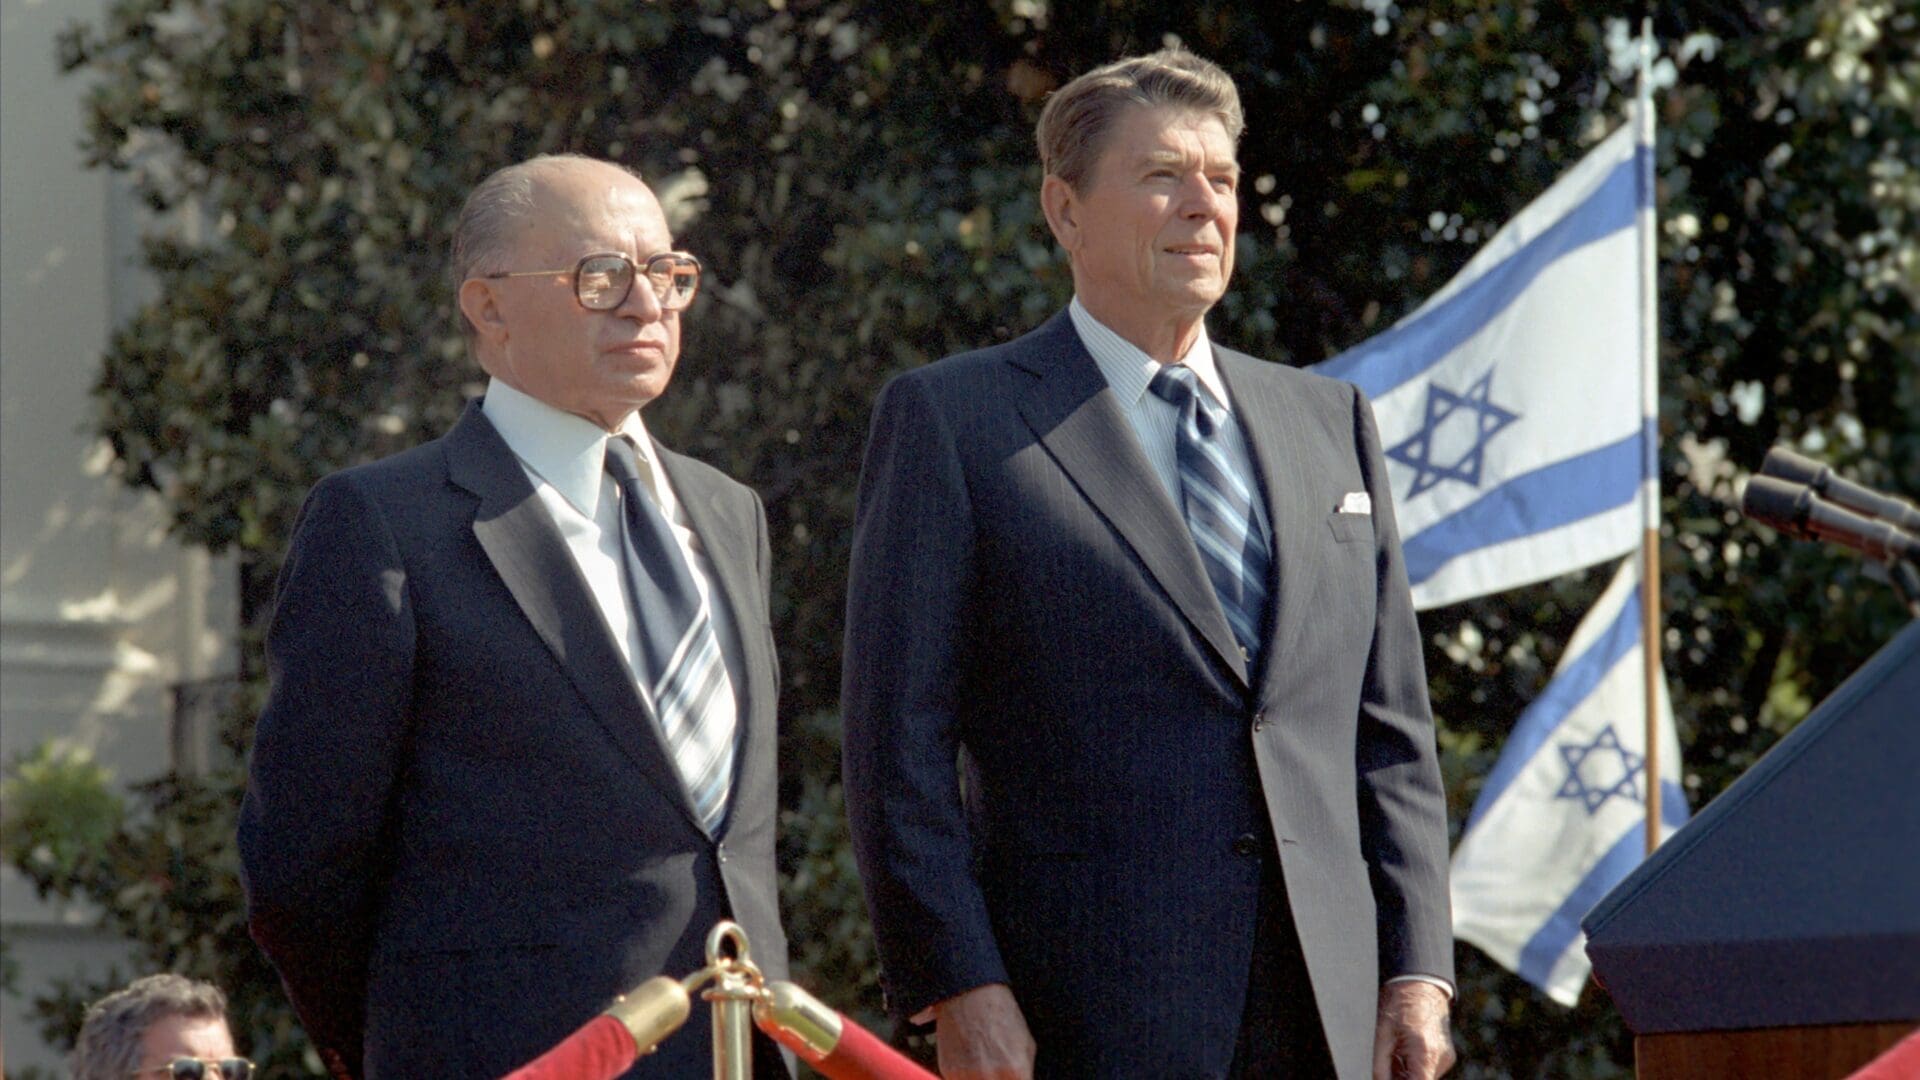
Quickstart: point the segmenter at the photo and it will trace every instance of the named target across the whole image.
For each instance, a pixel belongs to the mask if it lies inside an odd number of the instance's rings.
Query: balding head
[[[547,154],[501,168],[482,180],[471,192],[456,221],[450,252],[449,277],[455,292],[468,278],[506,269],[519,235],[555,202],[556,189],[571,195],[567,188],[615,178],[639,179],[638,174],[625,166],[579,154]],[[474,327],[463,312],[460,316],[461,329],[472,353]]]
[[[470,352],[488,375],[534,398],[612,430],[666,389],[679,354],[681,310],[665,308],[666,285],[637,273],[655,256],[673,252],[673,239],[658,199],[632,171],[605,161],[570,155],[541,157],[500,170],[477,187],[456,225],[452,264]],[[602,266],[607,256],[625,264],[617,272],[583,272],[590,257]],[[581,289],[612,282],[610,292],[588,304]]]

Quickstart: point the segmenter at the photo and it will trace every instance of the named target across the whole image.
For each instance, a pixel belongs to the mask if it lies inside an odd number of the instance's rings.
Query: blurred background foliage
[[[1234,74],[1248,111],[1237,282],[1210,325],[1220,341],[1294,365],[1312,364],[1385,328],[1441,285],[1495,229],[1626,115],[1641,8],[1547,0],[1300,0],[1288,4],[893,0],[530,0],[468,5],[411,0],[118,0],[104,19],[63,37],[63,65],[90,80],[86,153],[183,226],[145,245],[156,297],[112,339],[97,385],[98,422],[126,482],[164,495],[180,537],[241,558],[245,676],[259,677],[258,640],[294,512],[316,477],[438,435],[483,383],[462,352],[442,266],[455,209],[492,168],[544,151],[579,151],[636,165],[661,193],[680,237],[711,269],[672,391],[648,411],[657,433],[759,488],[772,518],[783,685],[782,870],[800,979],[842,1007],[875,1018],[873,956],[841,815],[836,704],[847,530],[870,400],[889,374],[1033,327],[1067,298],[1071,281],[1040,220],[1032,125],[1045,93],[1088,67],[1177,38]],[[1872,486],[1920,494],[1920,13],[1890,0],[1695,0],[1650,5],[1658,51],[1664,646],[1696,809],[1724,788],[1902,623],[1896,599],[1860,561],[1751,527],[1734,510],[1737,487],[1775,441],[1791,442]],[[47,892],[93,899],[146,963],[218,978],[232,992],[242,1041],[278,1076],[315,1071],[276,984],[241,927],[231,826],[242,778],[235,768],[154,782],[120,806],[85,762],[45,756],[13,770],[5,855]],[[1543,684],[1609,567],[1424,614],[1429,670],[1456,830],[1517,714]],[[1567,1011],[1463,946],[1457,1028],[1464,1076],[1625,1076],[1631,1042],[1600,990]],[[70,1040],[79,1005],[104,987],[76,986],[39,1005],[51,1037]],[[235,708],[226,739],[243,756],[251,710]]]

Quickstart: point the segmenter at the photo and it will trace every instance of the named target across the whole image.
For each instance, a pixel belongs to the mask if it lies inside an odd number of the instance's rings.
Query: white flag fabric
[[[1651,492],[1654,426],[1642,394],[1641,214],[1651,221],[1651,161],[1635,143],[1632,125],[1623,125],[1497,233],[1452,281],[1394,327],[1313,369],[1357,384],[1371,399],[1379,425],[1416,609],[1426,609],[1527,584],[1621,555],[1638,545],[1643,522],[1637,497],[1644,483]]]
[[[1591,969],[1579,920],[1641,861],[1645,848],[1645,701],[1638,557],[1627,559],[1574,634],[1551,682],[1520,718],[1479,795],[1452,861],[1452,897],[1455,933],[1565,1005],[1574,1005]],[[1678,745],[1664,680],[1658,687],[1662,839],[1687,821]]]

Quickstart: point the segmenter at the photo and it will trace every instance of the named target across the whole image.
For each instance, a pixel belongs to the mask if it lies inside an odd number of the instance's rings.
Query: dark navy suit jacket
[[[259,722],[239,834],[251,931],[275,964],[306,1028],[334,1072],[379,1078],[497,1077],[539,1055],[633,986],[656,974],[686,975],[702,966],[704,936],[722,916],[740,921],[770,978],[786,971],[775,876],[775,655],[768,619],[769,560],[765,518],[755,494],[703,464],[663,450],[664,468],[716,570],[716,601],[728,604],[745,672],[737,687],[744,719],[730,813],[717,844],[696,825],[684,788],[585,581],[520,465],[475,403],[443,439],[321,480],[307,499],[283,570],[268,645],[272,690]],[[707,1010],[697,1003],[692,1021],[630,1075],[679,1078],[711,1070]]]
[[[1114,395],[1064,313],[1017,341],[942,361],[895,378],[878,399],[862,478],[851,572],[844,685],[846,797],[891,1007],[905,1014],[985,982],[1009,982],[1039,1045],[1042,1076],[1224,1076],[1244,1003],[1266,835],[1271,835],[1312,985],[1306,988],[1342,1077],[1368,1076],[1379,985],[1394,974],[1452,975],[1446,824],[1421,652],[1372,413],[1355,387],[1218,348],[1215,353],[1249,443],[1273,529],[1275,575],[1261,667],[1247,669],[1176,506],[1152,471]],[[964,806],[954,759],[963,745],[974,764]],[[1371,495],[1371,515],[1337,512],[1352,491]]]

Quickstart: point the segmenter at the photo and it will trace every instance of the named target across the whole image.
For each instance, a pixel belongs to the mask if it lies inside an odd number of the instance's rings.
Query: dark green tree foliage
[[[661,435],[759,487],[775,529],[775,613],[784,675],[783,870],[801,978],[843,1006],[873,1016],[872,956],[840,814],[835,713],[848,526],[869,401],[890,373],[1028,330],[1066,299],[1071,281],[1040,220],[1032,125],[1044,93],[1086,68],[1176,37],[1236,75],[1248,112],[1237,284],[1211,326],[1221,341],[1293,364],[1312,364],[1386,327],[1442,284],[1498,226],[1623,117],[1633,74],[1619,65],[1629,15],[1547,0],[1142,4],[992,0],[970,3],[527,0],[498,4],[120,0],[100,26],[78,27],[64,41],[66,65],[93,75],[88,149],[96,163],[126,170],[155,208],[195,210],[202,234],[147,246],[159,296],[113,339],[98,386],[99,420],[128,482],[165,495],[181,538],[242,556],[249,630],[258,630],[299,498],[317,476],[438,434],[482,383],[460,345],[442,266],[452,215],[467,190],[490,169],[541,151],[574,150],[634,163],[686,214],[680,236],[711,268],[672,391],[648,412]],[[1874,486],[1920,493],[1920,19],[1909,5],[1857,0],[1656,4],[1654,29],[1679,77],[1660,107],[1664,641],[1696,806],[1721,790],[1899,625],[1899,606],[1856,560],[1745,525],[1733,508],[1735,486],[1776,440],[1797,440]],[[1541,686],[1605,575],[1598,571],[1426,614],[1430,672],[1457,829],[1510,725]],[[1631,1047],[1602,993],[1567,1012],[1464,947],[1458,1029],[1466,1076],[1621,1075]],[[297,1061],[269,980],[236,927],[231,879],[204,876],[142,893],[89,884],[155,963],[180,963],[235,980],[255,1044]],[[231,779],[158,789],[145,817],[230,871]],[[175,858],[159,850],[115,864],[132,881]]]

